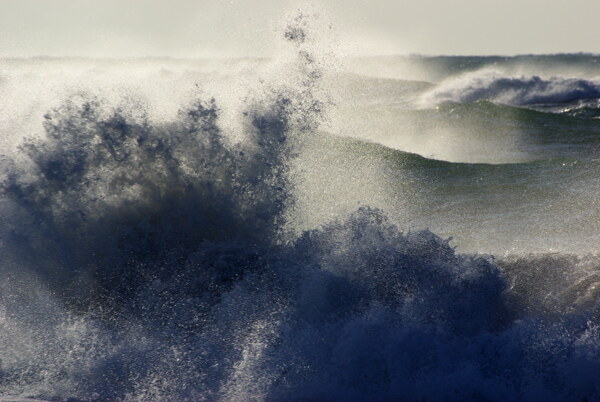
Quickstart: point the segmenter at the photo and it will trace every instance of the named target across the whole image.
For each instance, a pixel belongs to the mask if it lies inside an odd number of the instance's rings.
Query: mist
[[[73,0],[5,0],[0,3],[0,57],[64,56],[77,57],[170,57],[187,58],[210,57],[272,57],[276,51],[273,38],[282,16],[306,6],[306,2],[265,0],[258,2],[243,0],[198,1],[190,0],[158,1],[123,1],[84,2]],[[319,0],[311,3],[326,17],[339,40],[338,47],[345,53],[356,55],[427,54],[498,54],[600,52],[596,17],[600,12],[600,3],[592,0],[579,0],[568,2],[529,0],[524,1],[482,2],[473,0],[402,2],[387,0],[364,1]]]

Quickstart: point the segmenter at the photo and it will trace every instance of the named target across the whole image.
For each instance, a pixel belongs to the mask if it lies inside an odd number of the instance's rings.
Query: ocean
[[[0,400],[167,400],[280,401],[284,400],[555,401],[600,400],[600,256],[600,55],[588,54],[500,56],[416,56],[341,57],[312,37],[303,18],[293,19],[283,32],[284,43],[276,58],[170,59],[3,58],[0,67]]]

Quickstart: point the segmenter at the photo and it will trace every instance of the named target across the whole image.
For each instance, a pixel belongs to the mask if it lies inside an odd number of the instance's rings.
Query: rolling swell
[[[506,105],[485,100],[480,100],[473,103],[446,103],[433,108],[406,110],[393,105],[375,106],[365,106],[345,112],[336,120],[344,129],[343,134],[371,140],[393,148],[418,154],[428,158],[455,162],[500,164],[511,163],[520,163],[553,158],[596,159],[599,149],[600,128],[593,109],[575,106],[570,108],[563,105],[557,112]]]
[[[557,108],[553,106],[549,108],[542,107],[538,110],[496,103],[484,100],[480,100],[474,103],[451,103],[439,106],[436,111],[437,117],[441,122],[454,120],[458,124],[464,126],[477,126],[489,136],[495,136],[501,138],[507,138],[519,132],[518,147],[520,151],[529,155],[529,160],[557,158],[595,159],[598,151],[598,143],[600,136],[600,128],[597,122],[596,116],[600,109],[583,105],[568,107],[564,105]]]
[[[593,321],[597,313],[593,291],[596,263],[567,256],[502,261],[456,253],[447,241],[428,231],[402,232],[381,211],[366,206],[289,240],[280,233],[285,213],[295,202],[289,167],[303,141],[314,141],[328,102],[317,96],[321,71],[309,49],[304,16],[293,20],[284,35],[297,49],[300,77],[296,85],[275,85],[265,89],[264,97],[247,100],[241,113],[246,141],[230,143],[217,100],[200,98],[182,107],[175,121],[156,124],[148,119],[141,104],[131,109],[116,106],[90,93],[68,100],[45,116],[46,139],[28,139],[11,165],[3,185],[0,314],[0,392],[60,400],[293,400],[316,399],[343,400],[442,400],[561,400],[599,397],[599,331]],[[544,296],[534,285],[550,273],[559,279],[554,284],[575,285],[553,312],[531,308]],[[420,170],[446,168],[454,165],[357,143],[346,146],[373,150]],[[570,295],[590,290],[586,303]],[[579,275],[567,275],[569,267],[581,268]],[[542,284],[554,294],[558,294],[548,281]],[[531,274],[521,266],[537,268]]]

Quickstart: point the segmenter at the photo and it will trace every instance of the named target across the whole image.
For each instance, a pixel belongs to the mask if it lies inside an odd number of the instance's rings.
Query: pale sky
[[[274,49],[274,29],[283,17],[303,3],[290,0],[0,0],[0,56],[81,56],[114,57],[169,56],[175,57],[232,56],[272,56]],[[381,54],[506,54],[576,52],[600,53],[600,0],[413,0],[315,0],[311,2],[322,11],[322,20],[330,22],[340,45],[350,53],[376,55]]]

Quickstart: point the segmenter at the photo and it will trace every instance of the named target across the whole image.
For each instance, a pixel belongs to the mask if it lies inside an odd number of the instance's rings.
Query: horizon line
[[[100,56],[78,55],[34,55],[24,56],[0,55],[0,60],[31,60],[36,59],[57,60],[61,59],[84,60],[129,60],[133,61],[138,60],[164,60],[187,61],[212,60],[242,60],[246,59],[261,60],[268,60],[275,57],[254,55],[226,56],[221,55],[211,56],[196,56],[190,57],[159,55],[135,56]],[[383,58],[402,57],[411,58],[460,57],[502,58],[512,58],[532,56],[577,56],[600,57],[600,52],[577,51],[577,52],[524,53],[506,54],[438,54],[416,53],[378,54],[369,55],[367,54],[345,55],[340,58]]]

